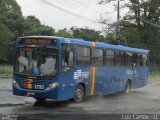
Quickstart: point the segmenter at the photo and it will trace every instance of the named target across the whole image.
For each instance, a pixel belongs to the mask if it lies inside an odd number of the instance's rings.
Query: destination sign
[[[22,48],[23,51],[33,51],[33,48]]]
[[[20,44],[33,45],[55,45],[56,44],[56,40],[54,39],[41,39],[37,38],[39,39],[35,38],[23,38],[25,39],[20,39],[18,43]]]

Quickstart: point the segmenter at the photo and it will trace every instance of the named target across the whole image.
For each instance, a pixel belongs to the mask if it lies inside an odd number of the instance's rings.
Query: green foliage
[[[108,31],[107,32],[106,37],[103,36],[101,31],[98,31],[86,28],[81,28],[73,27],[68,30],[65,28],[56,32],[53,28],[45,25],[42,25],[40,21],[34,16],[29,16],[25,18],[22,15],[21,9],[19,5],[17,4],[16,0],[0,0],[0,37],[0,61],[7,61],[8,58],[6,56],[9,50],[7,49],[10,47],[9,43],[15,41],[18,36],[39,35],[54,35],[62,37],[74,38],[78,38],[83,39],[90,41],[98,41],[105,42],[113,44],[117,44],[117,39],[115,33],[115,31],[117,23],[114,23],[108,27]],[[118,39],[122,40],[121,41],[120,44],[129,46],[133,47],[149,49],[150,51],[150,60],[155,61],[160,61],[160,39],[159,41],[160,35],[160,0],[130,0],[130,3],[125,6],[129,8],[131,14],[127,14],[120,22],[120,35]],[[103,2],[104,4],[110,2],[114,1],[112,0],[108,0],[108,2]]]
[[[27,16],[27,19],[26,17],[25,21],[31,28],[31,26],[35,27],[41,25],[40,20],[39,22],[39,18],[38,20],[35,16]]]
[[[71,38],[77,38],[86,40],[91,41],[99,41],[103,42],[101,41],[105,42],[106,40],[104,36],[100,34],[102,33],[99,31],[94,30],[86,28],[79,28],[73,27],[71,28],[69,29],[71,30],[68,30],[65,28],[61,30],[57,31],[55,35],[57,36]]]
[[[160,78],[160,74],[149,74],[148,78],[149,76],[149,79],[157,78]]]
[[[42,25],[40,21],[34,16],[29,16],[25,19],[24,20],[24,27],[25,27],[24,31],[22,35],[24,36],[29,35],[53,35],[55,32],[56,31],[52,28],[48,26],[44,25]]]
[[[7,65],[7,64],[0,64],[0,77],[6,76],[5,75],[8,75],[11,74],[13,72],[13,66],[10,65]],[[4,75],[2,76],[2,75]]]
[[[20,35],[21,32],[23,28],[21,27],[21,23],[23,20],[22,14],[21,10],[19,6],[15,0],[0,0],[0,21],[4,24],[16,35]]]
[[[116,38],[115,34],[111,33],[109,33],[108,35],[107,33],[106,40],[107,42],[111,44],[117,44]]]
[[[133,47],[141,48],[142,47],[141,40],[141,34],[138,30],[138,29],[135,24],[131,23],[127,21],[121,21],[121,31],[120,29],[121,33],[121,36],[123,36],[126,42],[126,45]]]
[[[160,39],[159,41],[160,35],[160,6],[160,0],[129,0],[129,3],[124,5],[123,7],[128,7],[129,9],[129,14],[125,14],[127,15],[120,21],[120,36],[121,44],[126,45],[133,47],[143,48],[151,50],[150,51],[150,60],[155,61],[160,61]],[[114,27],[115,23],[114,22],[112,26],[111,24],[112,30],[113,28],[115,29],[111,31],[113,32],[108,32],[107,37],[107,39],[111,37],[111,39],[112,40],[108,41],[114,44],[116,40],[116,37],[114,37],[116,29],[116,27]],[[106,4],[109,2],[116,1],[114,0],[104,0],[106,1],[101,1],[100,4]],[[110,29],[110,28],[111,27],[107,28]],[[119,0],[115,0],[117,1]]]
[[[131,32],[130,35],[133,36],[131,34],[135,33],[135,37],[137,37],[132,43],[132,39],[130,40],[129,45],[133,45],[137,47],[137,46],[141,48],[146,48],[150,50],[150,59],[153,61],[160,61],[160,51],[159,47],[160,43],[159,39],[160,37],[160,29],[159,25],[160,25],[159,21],[160,15],[160,10],[159,5],[160,7],[160,1],[158,0],[145,0],[147,1],[142,0],[136,1],[130,0],[132,6],[129,7],[131,12],[134,14],[125,17],[128,17],[128,20],[133,21],[134,19],[136,28],[136,30],[135,32]],[[133,26],[132,28],[129,29],[133,29]],[[129,38],[131,38],[130,36]]]
[[[36,28],[36,29],[33,29],[33,33],[29,35],[49,35],[49,36],[53,36],[55,34],[55,30],[53,28],[45,25],[40,25],[39,27]],[[34,32],[36,32],[34,33]],[[35,31],[34,31],[35,30]]]
[[[7,54],[9,50],[9,44],[10,42],[13,38],[14,37],[12,32],[2,23],[0,21],[0,52],[1,50],[0,55],[0,62],[6,62],[7,60]]]
[[[69,38],[72,38],[73,37],[70,31],[67,30],[67,28],[63,28],[65,29],[59,30],[54,34],[57,36]]]
[[[73,37],[76,38],[80,38],[90,41],[101,41],[105,42],[106,41],[103,35],[102,36],[100,31],[96,31],[91,29],[85,28],[79,28],[73,27],[70,29]]]
[[[29,16],[26,18],[23,17],[22,14],[20,6],[17,4],[16,0],[0,0],[0,37],[1,35],[0,40],[0,62],[7,62],[9,59],[11,63],[13,60],[10,58],[9,58],[8,54],[10,54],[10,52],[14,50],[14,47],[9,44],[15,42],[17,37],[19,36],[30,35],[54,35],[55,31],[54,29],[48,26],[44,25],[42,25],[40,21],[35,17],[33,16]]]

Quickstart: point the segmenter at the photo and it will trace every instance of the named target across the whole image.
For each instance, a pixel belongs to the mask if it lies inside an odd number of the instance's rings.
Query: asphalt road
[[[119,120],[125,119],[129,120],[130,117],[135,119],[137,114],[143,115],[144,120],[149,118],[150,120],[153,116],[151,115],[157,115],[153,117],[156,119],[160,119],[160,115],[156,116],[160,113],[160,79],[150,79],[148,85],[144,87],[139,89],[133,90],[128,95],[124,95],[120,93],[113,94],[109,95],[97,95],[92,97],[88,97],[81,103],[75,103],[68,101],[63,101],[59,102],[53,101],[48,101],[45,103],[40,103],[36,102],[33,98],[28,97],[14,96],[12,95],[11,84],[12,80],[10,79],[0,79],[0,119],[10,117],[20,120],[30,119],[31,120],[42,120],[47,119],[49,120],[54,118],[55,119],[63,119],[67,120],[74,119],[91,119],[93,120],[98,118],[99,119],[107,119],[105,118],[112,119],[113,116],[115,120]],[[146,115],[150,113],[150,116]],[[130,116],[125,116],[125,115],[129,115]],[[140,117],[138,116],[137,120]]]

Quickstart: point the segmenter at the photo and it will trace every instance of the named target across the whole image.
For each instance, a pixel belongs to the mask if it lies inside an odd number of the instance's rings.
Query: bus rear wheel
[[[78,84],[76,88],[76,89],[74,97],[74,101],[77,102],[82,102],[83,101],[85,96],[85,92],[84,87],[80,84]]]
[[[129,80],[127,80],[124,88],[124,94],[128,94],[129,93],[131,88],[131,84]]]

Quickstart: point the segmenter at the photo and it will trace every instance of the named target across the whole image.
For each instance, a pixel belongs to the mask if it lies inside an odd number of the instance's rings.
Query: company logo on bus
[[[84,79],[89,77],[89,72],[84,72],[81,70],[76,70],[78,71],[74,72],[74,77],[73,77],[75,80],[80,78]]]
[[[20,86],[23,88],[28,89],[32,89],[32,79],[26,79],[22,81],[21,82]]]
[[[126,74],[129,75],[133,75],[133,71],[129,70],[126,70]]]

